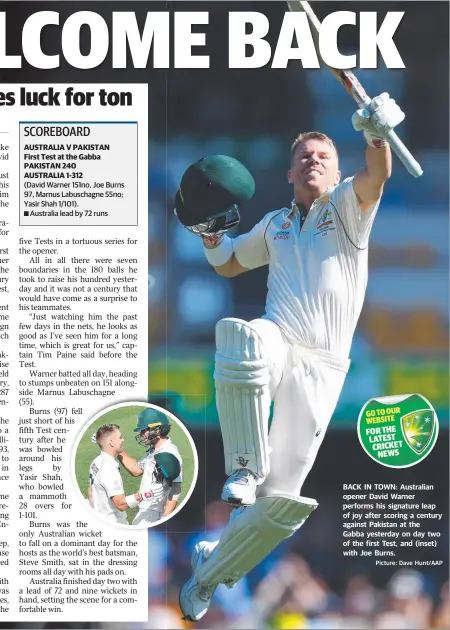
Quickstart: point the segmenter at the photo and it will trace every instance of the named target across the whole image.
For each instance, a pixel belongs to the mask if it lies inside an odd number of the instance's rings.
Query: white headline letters
[[[10,55],[6,48],[7,14],[0,11],[0,68],[21,68],[23,60],[40,69],[59,68],[62,56],[73,68],[90,69],[100,66],[111,52],[112,68],[126,68],[128,51],[134,67],[170,68],[171,34],[173,34],[173,68],[210,68],[211,58],[207,55],[209,12],[174,12],[172,28],[170,12],[148,12],[141,35],[135,12],[113,12],[111,28],[100,14],[90,11],[80,11],[72,14],[61,25],[59,13],[54,11],[42,11],[31,14],[22,27],[22,55]],[[304,68],[319,68],[321,58],[329,65],[337,69],[364,68],[376,68],[378,52],[387,68],[405,68],[393,39],[404,13],[400,12],[388,12],[379,27],[376,12],[339,11],[330,14],[323,20],[319,40],[319,51],[315,46],[306,13],[286,13],[281,26],[275,51],[265,38],[269,30],[269,19],[261,12],[229,12],[229,68],[256,68],[269,65],[274,68],[285,68],[291,59],[300,60]],[[344,25],[359,29],[359,53],[344,55],[338,50],[337,40],[339,29]],[[61,54],[47,55],[41,48],[41,33],[49,26],[60,31]],[[92,45],[89,51],[80,51],[80,31],[83,26],[90,31]]]

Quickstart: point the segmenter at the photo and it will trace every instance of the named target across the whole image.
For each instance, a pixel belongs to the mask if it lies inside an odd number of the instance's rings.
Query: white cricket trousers
[[[143,526],[145,525],[150,526],[163,518],[163,512],[152,510],[139,510],[133,520],[132,525],[139,525]]]
[[[339,398],[350,363],[324,351],[316,350],[288,342],[278,325],[268,319],[256,319],[251,322],[252,326],[257,329],[266,351],[269,362],[270,378],[270,392],[274,405],[272,422],[269,434],[270,460],[270,473],[258,489],[258,496],[262,496],[282,492],[296,496],[300,495],[302,486],[314,462]]]

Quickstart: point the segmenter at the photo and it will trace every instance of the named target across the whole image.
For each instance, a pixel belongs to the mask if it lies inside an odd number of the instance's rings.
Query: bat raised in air
[[[353,72],[349,70],[336,69],[324,64],[331,73],[339,80],[346,90],[353,98],[359,107],[369,109],[371,100]],[[410,174],[417,178],[422,175],[423,172],[419,164],[393,130],[384,134],[380,133],[390,146],[392,150],[398,157]],[[308,2],[303,0],[287,0],[288,8],[294,12],[305,12],[309,20],[313,37],[316,44],[317,53],[320,58],[320,51],[318,43],[318,38],[321,24]]]

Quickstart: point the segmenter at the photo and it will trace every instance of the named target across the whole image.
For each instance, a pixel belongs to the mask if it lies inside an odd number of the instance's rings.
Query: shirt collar
[[[319,201],[325,202],[329,200],[331,194],[335,187],[332,186],[327,188],[313,203],[313,204]],[[297,214],[301,215],[303,210],[299,207],[296,202],[294,198],[291,202],[291,210],[289,211],[288,218],[293,217]]]
[[[101,456],[105,459],[112,459],[114,463],[115,463],[120,466],[118,460],[110,454],[105,452],[106,451],[101,451]]]

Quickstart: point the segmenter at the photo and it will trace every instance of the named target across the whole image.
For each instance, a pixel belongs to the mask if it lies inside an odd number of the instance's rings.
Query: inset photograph
[[[198,476],[198,458],[194,442],[183,423],[170,412],[156,405],[138,402],[116,404],[100,412],[84,428],[74,448],[73,466],[76,483],[84,499],[100,519],[114,525],[143,529],[162,523],[180,511],[192,494]]]

